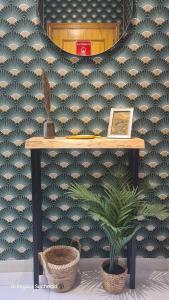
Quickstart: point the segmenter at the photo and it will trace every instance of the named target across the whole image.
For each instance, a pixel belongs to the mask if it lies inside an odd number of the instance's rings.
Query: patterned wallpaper
[[[63,0],[61,4],[59,0],[39,0],[40,3],[43,3],[44,7],[44,18],[46,22],[104,22],[111,22],[115,20],[120,22],[122,18],[123,20],[124,11],[129,6],[130,2],[121,0],[105,0],[104,2],[100,0],[87,0],[82,2],[81,0],[72,1],[68,0]]]
[[[169,120],[168,116],[169,108],[168,100],[169,76],[168,72],[169,54],[169,4],[168,0],[139,0],[137,6],[137,14],[133,20],[133,29],[129,37],[116,49],[92,58],[79,58],[66,54],[55,48],[39,28],[35,0],[0,0],[0,94],[0,121],[1,125],[0,142],[0,239],[0,259],[9,259],[13,258],[22,259],[32,257],[32,220],[31,207],[30,152],[24,149],[24,140],[32,136],[42,135],[42,128],[45,117],[40,77],[42,66],[47,71],[53,91],[52,106],[52,112],[56,127],[56,135],[62,135],[80,133],[90,133],[106,135],[110,108],[120,106],[135,107],[133,130],[133,135],[144,138],[146,142],[146,149],[140,153],[139,177],[154,182],[154,193],[151,200],[168,204],[169,190],[169,142],[168,138],[169,128]],[[44,246],[50,246],[53,242],[68,243],[72,237],[80,237],[83,257],[89,257],[94,255],[107,256],[107,242],[103,232],[96,222],[88,217],[85,212],[64,194],[73,179],[85,183],[94,188],[98,188],[105,175],[113,171],[113,167],[120,162],[127,164],[127,157],[125,151],[79,151],[75,150],[62,152],[51,150],[42,154],[43,220]],[[169,256],[169,242],[168,221],[161,222],[155,219],[141,223],[142,227],[137,236],[137,255],[148,257]]]

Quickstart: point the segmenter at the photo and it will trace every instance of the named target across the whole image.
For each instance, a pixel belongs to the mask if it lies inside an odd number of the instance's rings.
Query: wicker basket
[[[42,265],[50,288],[52,288],[57,292],[64,292],[68,291],[72,288],[75,283],[78,269],[78,266],[80,258],[80,253],[76,248],[69,246],[52,246],[44,251],[39,253],[39,259]]]
[[[117,275],[113,274],[106,273],[104,270],[104,267],[109,264],[109,260],[107,260],[103,262],[102,266],[101,275],[103,286],[104,289],[108,292],[113,294],[117,294],[121,293],[125,286],[125,283],[128,275],[127,273],[127,269],[122,273]]]

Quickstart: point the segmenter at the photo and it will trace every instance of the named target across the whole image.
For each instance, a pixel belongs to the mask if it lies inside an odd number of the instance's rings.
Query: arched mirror
[[[52,42],[65,51],[72,54],[82,56],[90,56],[102,53],[110,49],[116,45],[121,38],[121,37],[125,35],[133,15],[133,11],[134,1],[132,0],[58,0],[38,0],[38,11],[42,26]]]

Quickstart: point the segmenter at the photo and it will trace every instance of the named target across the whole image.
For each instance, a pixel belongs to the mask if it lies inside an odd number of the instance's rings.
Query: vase
[[[55,129],[54,122],[50,119],[48,119],[44,122],[43,127],[43,134],[44,138],[49,139],[54,138],[55,136]]]

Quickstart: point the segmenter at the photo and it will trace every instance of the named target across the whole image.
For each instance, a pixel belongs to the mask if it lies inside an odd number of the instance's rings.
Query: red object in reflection
[[[91,41],[77,41],[76,44],[76,54],[80,56],[87,56],[91,55]]]

